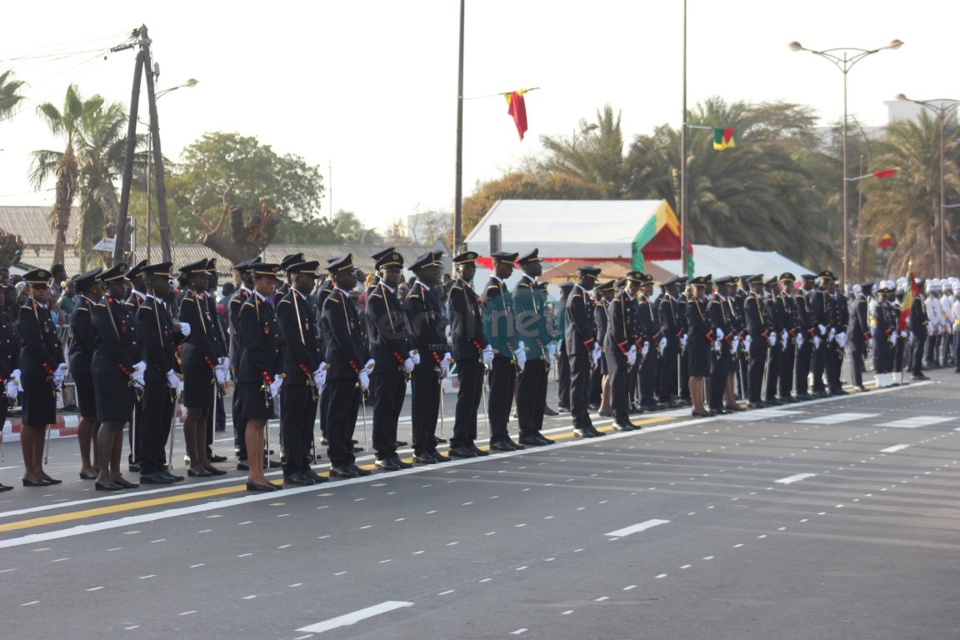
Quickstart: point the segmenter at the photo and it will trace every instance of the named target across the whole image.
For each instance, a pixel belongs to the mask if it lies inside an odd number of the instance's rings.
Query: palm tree
[[[13,112],[17,105],[23,98],[19,91],[24,84],[24,81],[12,80],[12,71],[9,70],[0,74],[0,121],[13,116]]]
[[[904,275],[913,261],[913,271],[918,274],[935,274],[939,254],[940,222],[940,122],[923,110],[918,121],[898,120],[888,126],[885,136],[878,141],[874,155],[872,171],[895,166],[898,170],[891,179],[865,181],[862,186],[867,199],[863,210],[864,226],[876,239],[888,233],[894,236],[896,244],[884,270],[886,277]],[[960,187],[959,168],[956,147],[958,128],[954,120],[945,121],[944,139],[946,147],[944,173],[945,188],[949,194],[955,194]],[[950,258],[956,259],[957,248],[953,239],[955,231],[947,219],[947,239],[948,273]]]
[[[103,233],[105,224],[117,212],[119,201],[114,180],[122,172],[126,140],[125,131],[127,117],[124,107],[120,103],[106,104],[104,98],[97,94],[85,101],[73,84],[67,90],[62,112],[49,102],[38,106],[38,112],[53,133],[61,135],[67,144],[64,152],[48,150],[35,151],[29,177],[35,189],[39,189],[51,173],[57,176],[56,197],[51,217],[51,226],[55,233],[54,263],[62,263],[72,206],[76,196],[80,195],[79,223],[75,241],[81,260],[81,269],[86,269],[95,238]]]

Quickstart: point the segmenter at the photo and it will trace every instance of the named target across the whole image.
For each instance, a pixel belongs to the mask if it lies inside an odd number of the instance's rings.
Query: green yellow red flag
[[[713,145],[716,150],[723,150],[728,148],[732,148],[736,146],[736,129],[732,128],[714,128],[714,136]]]

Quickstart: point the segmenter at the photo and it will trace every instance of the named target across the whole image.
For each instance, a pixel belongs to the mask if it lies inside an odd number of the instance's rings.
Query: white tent
[[[693,252],[696,275],[733,276],[763,274],[768,278],[788,271],[798,278],[801,274],[811,272],[808,268],[785,257],[776,252],[753,251],[744,247],[725,248],[694,244]],[[681,274],[680,260],[672,261],[656,261],[657,265],[673,274]]]

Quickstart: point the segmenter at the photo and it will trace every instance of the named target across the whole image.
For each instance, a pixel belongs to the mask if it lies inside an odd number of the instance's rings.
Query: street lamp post
[[[845,47],[817,51],[805,48],[797,41],[789,43],[790,49],[796,52],[801,51],[806,51],[826,59],[836,66],[843,73],[843,97],[844,107],[842,132],[843,210],[843,279],[844,289],[849,286],[849,227],[848,220],[847,137],[848,104],[847,75],[856,63],[868,56],[886,49],[896,50],[900,48],[904,42],[895,39],[883,47],[870,50]]]
[[[147,217],[146,258],[149,263],[151,259],[151,255],[152,209],[151,181],[152,161],[153,131],[151,127],[148,137],[147,173],[146,177]],[[181,88],[193,88],[198,82],[198,80],[191,78],[182,84],[162,90],[156,93],[156,100],[169,93],[177,90]]]
[[[945,209],[948,208],[945,201],[944,169],[945,147],[945,119],[960,106],[960,100],[946,98],[930,100],[916,100],[908,98],[902,93],[897,95],[897,100],[908,101],[923,106],[937,115],[939,119],[940,137],[939,159],[940,169],[939,183],[940,199],[939,215],[936,219],[940,227],[938,261],[936,273],[938,278],[945,278],[947,273],[946,259]]]

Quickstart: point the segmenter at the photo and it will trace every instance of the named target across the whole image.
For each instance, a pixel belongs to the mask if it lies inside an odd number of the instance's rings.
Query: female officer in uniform
[[[96,449],[96,444],[99,427],[96,410],[96,402],[91,367],[96,337],[92,324],[92,310],[104,295],[97,278],[103,272],[100,267],[89,272],[74,277],[73,281],[79,299],[71,314],[70,321],[71,339],[69,349],[69,369],[75,385],[77,402],[79,410],[78,438],[81,460],[80,478],[87,480],[96,478],[100,464]]]
[[[29,288],[29,296],[20,310],[18,322],[22,343],[21,360],[23,396],[21,446],[25,468],[25,474],[22,481],[25,487],[42,487],[63,482],[52,478],[42,469],[45,430],[49,424],[56,422],[56,400],[67,371],[62,346],[48,307],[50,295],[48,287],[51,276],[47,270],[39,269],[24,274],[24,280]]]

